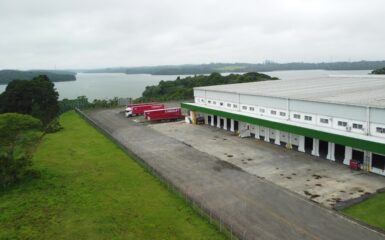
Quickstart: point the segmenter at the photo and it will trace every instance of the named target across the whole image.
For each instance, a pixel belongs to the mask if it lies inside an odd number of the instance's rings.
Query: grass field
[[[344,213],[354,218],[362,221],[367,223],[371,225],[385,230],[385,193],[381,193],[376,195],[373,197],[363,202],[343,210]]]
[[[0,193],[0,239],[133,239],[224,239],[225,237],[187,205],[184,201],[169,191],[115,145],[83,120],[74,111],[63,114],[60,120],[65,129],[55,134],[46,135],[36,152],[34,158],[34,168],[40,170],[41,177],[24,183],[6,193]]]

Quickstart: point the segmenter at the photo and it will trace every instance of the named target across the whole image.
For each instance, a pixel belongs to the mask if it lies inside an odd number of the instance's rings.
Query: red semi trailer
[[[146,120],[151,121],[171,120],[175,120],[182,119],[185,117],[182,115],[181,108],[166,108],[168,109],[153,110],[145,111],[144,115]]]
[[[126,117],[134,116],[139,115],[143,115],[145,111],[152,110],[164,109],[164,104],[152,103],[145,103],[143,104],[134,104],[128,105],[126,109],[125,108],[125,113]]]

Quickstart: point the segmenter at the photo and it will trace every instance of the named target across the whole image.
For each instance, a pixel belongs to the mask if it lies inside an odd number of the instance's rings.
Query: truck
[[[151,121],[155,121],[170,120],[168,121],[182,119],[185,117],[182,114],[181,108],[165,108],[167,109],[151,110],[145,111],[144,116],[146,120]]]
[[[125,110],[125,116],[128,117],[140,115],[143,115],[145,111],[152,110],[156,110],[163,109],[165,108],[164,104],[154,103],[145,103],[143,104],[132,104],[127,106]]]

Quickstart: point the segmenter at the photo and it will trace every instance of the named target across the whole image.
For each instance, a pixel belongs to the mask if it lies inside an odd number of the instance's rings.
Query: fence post
[[[212,214],[210,209],[209,211],[210,221],[210,225],[212,222]]]
[[[221,219],[219,216],[219,228],[220,232],[222,232]]]

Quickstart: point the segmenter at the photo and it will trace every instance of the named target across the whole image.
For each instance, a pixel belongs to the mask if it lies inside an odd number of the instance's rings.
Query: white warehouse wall
[[[264,96],[258,96],[241,94],[240,97],[240,104],[254,105],[270,107],[270,108],[283,109],[287,110],[287,99],[279,98],[275,98]]]
[[[220,92],[210,91],[206,91],[206,97],[207,99],[218,100],[226,102],[230,102],[237,103],[239,102],[239,95],[235,93]],[[194,92],[194,97],[195,95],[195,90]]]
[[[385,132],[378,132],[377,128],[385,128],[385,109],[375,108],[319,102],[308,101],[265,96],[258,96],[228,92],[198,90],[194,90],[195,102],[202,105],[205,105],[223,110],[235,111],[254,115],[277,119],[283,119],[298,123],[304,124],[308,127],[311,125],[342,131],[350,132],[362,135],[371,135],[377,137],[385,138]],[[338,121],[346,122],[346,126],[339,126]],[[294,118],[294,114],[300,114],[300,119]],[[327,123],[321,122],[321,119],[328,119]],[[353,128],[353,126],[362,125],[362,128]],[[370,119],[370,124],[366,123]]]
[[[319,114],[327,116],[349,119],[362,121],[366,121],[367,116],[367,112],[366,107],[363,107],[346,105],[327,103],[316,102],[301,100],[290,100],[290,110],[293,111],[303,112],[306,113]]]
[[[385,109],[375,108],[370,108],[370,120],[372,123],[385,124]]]

